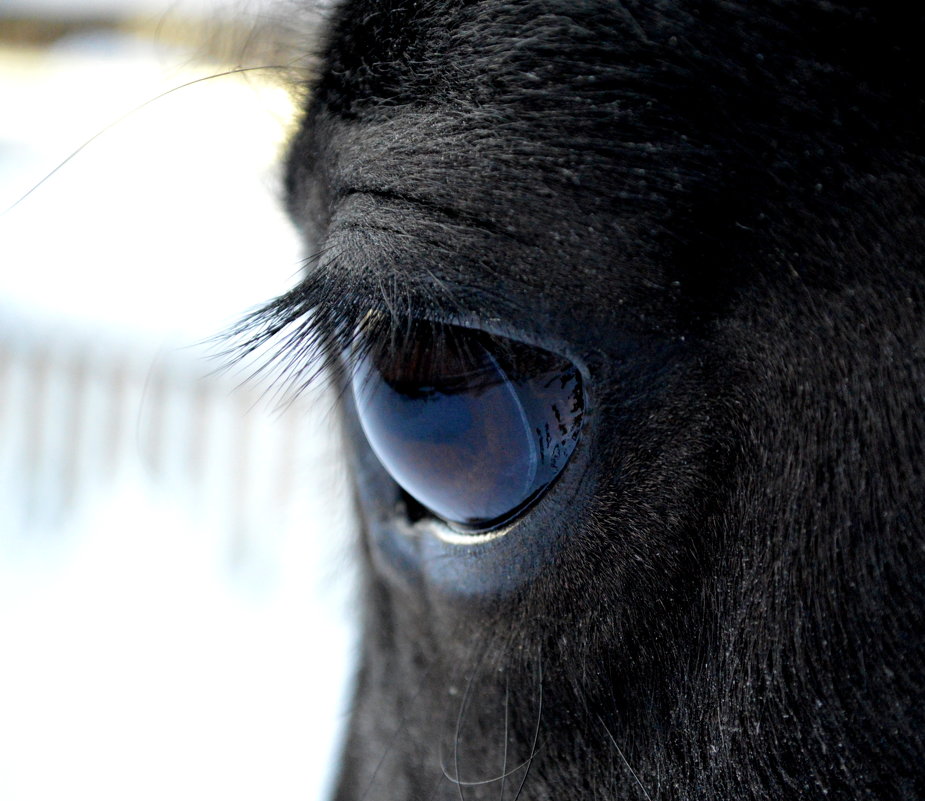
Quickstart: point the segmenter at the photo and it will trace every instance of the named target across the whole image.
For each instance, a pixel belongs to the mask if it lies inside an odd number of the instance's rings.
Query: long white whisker
[[[647,801],[652,801],[651,797],[635,771],[629,763],[613,735],[601,716],[597,715],[598,719],[606,732],[613,746],[643,794]]]

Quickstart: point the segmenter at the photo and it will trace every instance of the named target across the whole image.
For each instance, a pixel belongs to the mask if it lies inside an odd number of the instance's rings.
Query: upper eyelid
[[[392,212],[412,213],[431,224],[438,224],[443,228],[452,228],[457,235],[473,232],[489,236],[496,240],[511,240],[520,241],[512,232],[491,222],[467,210],[455,207],[448,203],[429,199],[410,192],[403,192],[396,189],[357,186],[342,189],[337,199],[338,204],[357,199],[367,199],[375,202],[380,210],[387,209]],[[391,234],[405,236],[415,236],[405,228],[397,229],[382,225],[380,229]],[[365,218],[361,226],[367,230],[376,230],[377,226]]]
[[[226,333],[223,355],[233,362],[250,359],[253,353],[262,353],[256,371],[269,376],[282,394],[299,394],[313,384],[328,381],[343,365],[343,355],[358,356],[374,344],[370,336],[389,337],[399,349],[407,339],[413,320],[426,319],[440,323],[449,322],[454,315],[452,304],[438,305],[436,296],[397,280],[386,283],[356,277],[338,254],[323,251],[307,261],[308,273],[297,286],[254,311]],[[360,322],[371,314],[378,315],[383,324],[361,329]]]
[[[471,266],[485,260],[479,255],[492,239],[469,244],[455,239],[450,246],[374,225],[334,216],[317,241],[315,255],[304,261],[305,276],[295,288],[257,310],[230,333],[237,342],[229,349],[232,355],[266,347],[270,353],[266,369],[284,386],[297,392],[343,366],[343,356],[357,341],[357,326],[369,312],[378,312],[387,323],[380,330],[400,347],[403,331],[415,319],[479,330],[552,350],[580,364],[568,343],[551,340],[548,329],[536,330],[537,310],[518,308],[514,288],[480,286],[478,276],[484,274],[485,282],[497,283],[497,275],[474,269],[454,269],[453,261],[464,260]]]

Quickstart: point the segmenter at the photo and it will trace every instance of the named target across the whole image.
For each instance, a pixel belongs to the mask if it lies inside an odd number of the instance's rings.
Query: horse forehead
[[[663,2],[638,6],[612,1],[541,0],[462,2],[349,1],[336,7],[304,128],[295,141],[290,158],[290,204],[299,220],[348,214],[342,199],[356,192],[372,193],[381,202],[365,203],[354,224],[418,236],[430,252],[457,247],[476,263],[488,261],[493,275],[559,274],[574,287],[600,287],[604,273],[614,301],[629,295],[637,306],[648,301],[634,290],[634,274],[646,273],[660,287],[685,278],[684,264],[750,260],[767,249],[760,241],[744,243],[742,259],[712,251],[761,237],[768,218],[776,234],[798,228],[813,200],[797,193],[834,184],[851,165],[846,152],[871,154],[870,121],[888,128],[911,108],[900,96],[902,83],[889,77],[900,73],[911,52],[893,44],[889,21],[876,25],[831,3],[802,3],[798,14],[788,3]],[[503,263],[486,252],[504,242]],[[849,46],[864,33],[864,51]],[[782,204],[780,187],[793,187]],[[816,34],[831,32],[834,46]]]
[[[816,54],[813,45],[814,30],[833,27],[848,42],[848,27],[836,11],[804,15],[797,27],[785,18],[784,4],[766,4],[756,12],[747,4],[674,2],[631,7],[612,0],[576,3],[563,0],[401,3],[396,0],[352,0],[337,7],[323,54],[323,67],[311,93],[306,139],[315,138],[310,151],[323,150],[324,169],[342,179],[389,173],[396,180],[425,187],[434,175],[462,195],[469,184],[490,205],[493,191],[504,195],[498,214],[519,188],[518,200],[551,196],[578,202],[583,213],[629,214],[694,182],[711,190],[739,168],[774,167],[768,148],[779,149],[786,164],[808,150],[806,131],[815,139],[845,136],[834,129],[840,93],[834,83],[856,73],[847,47]],[[539,208],[518,208],[511,216],[544,216]],[[826,60],[836,52],[841,63]]]
[[[473,3],[456,0],[349,0],[335,7],[322,56],[329,70],[317,88],[324,95],[331,89],[356,111],[368,101],[376,105],[433,102],[445,97],[490,102],[504,98],[505,91],[524,90],[540,103],[547,88],[559,95],[564,84],[575,99],[599,99],[608,84],[623,84],[645,94],[650,77],[658,84],[662,66],[679,61],[697,73],[714,65],[731,74],[761,60],[784,81],[784,74],[813,60],[827,67],[836,62],[865,61],[852,45],[897,50],[896,34],[908,36],[910,25],[894,19],[871,19],[855,4],[846,9],[836,2],[779,3],[730,3],[717,0],[677,0],[643,4],[613,0],[482,0]],[[785,52],[789,63],[775,62],[774,52]],[[830,42],[820,42],[816,35],[825,29]]]

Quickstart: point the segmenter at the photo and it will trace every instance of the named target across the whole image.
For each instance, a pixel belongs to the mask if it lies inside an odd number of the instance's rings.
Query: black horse
[[[279,335],[298,383],[311,377],[318,351],[339,395],[355,471],[365,581],[362,655],[336,799],[363,799],[684,799],[925,799],[925,467],[925,109],[921,84],[925,14],[917,4],[859,4],[831,0],[349,0],[330,9],[316,76],[288,159],[288,207],[312,254],[303,284],[259,315],[257,340]]]

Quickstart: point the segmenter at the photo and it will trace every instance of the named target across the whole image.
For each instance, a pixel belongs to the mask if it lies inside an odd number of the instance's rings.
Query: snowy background
[[[201,52],[155,35],[167,12],[198,18],[219,8],[218,2],[6,0],[0,6],[0,34],[27,19],[42,31],[51,23],[143,16],[153,36],[109,24],[73,26],[46,42],[0,35],[0,501],[0,800],[9,801],[75,799],[321,799],[328,783],[343,719],[352,648],[350,524],[329,398],[318,393],[279,407],[257,382],[242,383],[242,373],[220,374],[204,341],[298,280],[300,245],[278,207],[278,161],[295,115],[287,91],[252,74],[204,81],[149,102],[170,89],[235,65],[204,61]],[[6,210],[87,141],[85,147],[12,209]]]

